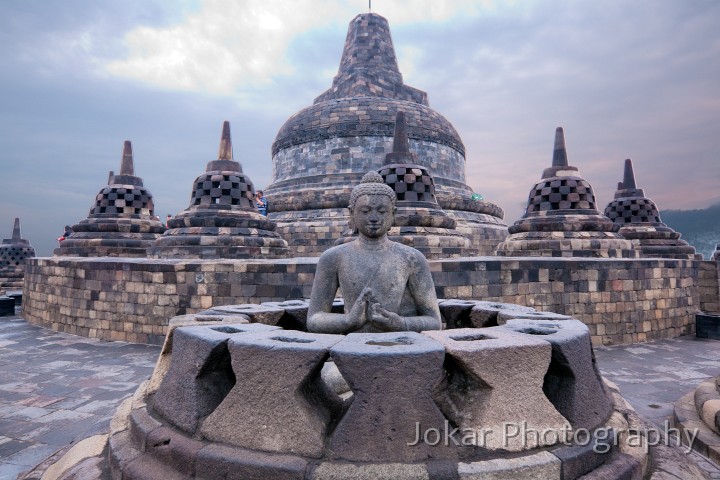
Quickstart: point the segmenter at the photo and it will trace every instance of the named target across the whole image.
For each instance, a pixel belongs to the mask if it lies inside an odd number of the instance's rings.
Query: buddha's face
[[[352,213],[353,221],[360,235],[371,238],[379,238],[386,234],[392,225],[394,220],[395,210],[390,198],[385,195],[374,195],[362,195],[357,198]]]

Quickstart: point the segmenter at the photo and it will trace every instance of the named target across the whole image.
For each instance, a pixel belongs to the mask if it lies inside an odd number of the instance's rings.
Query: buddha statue
[[[390,240],[386,234],[394,222],[396,195],[377,172],[368,172],[352,191],[349,204],[351,228],[356,229],[359,235],[354,241],[336,246],[324,252],[319,259],[311,294],[307,325],[308,331],[322,333],[381,332],[437,330],[441,328],[440,313],[428,262],[420,251]],[[331,306],[339,288],[344,299],[345,313],[331,313]]]

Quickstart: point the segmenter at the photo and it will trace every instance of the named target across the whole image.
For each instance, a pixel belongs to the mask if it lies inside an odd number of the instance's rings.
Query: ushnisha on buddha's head
[[[396,195],[392,188],[385,184],[382,177],[376,172],[372,171],[363,176],[361,183],[354,187],[351,193],[349,205],[351,220],[351,228],[362,236],[371,239],[376,239],[384,237],[393,224],[396,210]]]

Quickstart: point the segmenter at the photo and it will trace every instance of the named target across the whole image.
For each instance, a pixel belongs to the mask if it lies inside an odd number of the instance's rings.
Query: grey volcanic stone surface
[[[518,319],[535,320],[539,321],[543,320],[548,321],[563,321],[573,319],[569,316],[550,312],[544,312],[533,310],[526,310],[521,307],[519,308],[512,308],[504,309],[498,312],[497,319],[498,325],[503,325],[512,319]]]
[[[330,458],[364,462],[419,462],[435,458],[453,458],[456,452],[441,443],[435,446],[421,442],[414,446],[409,446],[415,439],[416,422],[420,423],[421,429],[438,428],[441,432],[445,425],[445,419],[432,398],[434,390],[443,377],[443,364],[445,352],[440,344],[423,335],[411,331],[379,334],[353,333],[332,348],[331,354],[340,372],[352,389],[354,397],[351,405],[334,430],[328,446]]]
[[[144,187],[142,178],[135,176],[131,141],[125,141],[119,175],[109,175],[108,184],[99,191],[87,218],[72,226],[73,233],[60,243],[59,247],[54,250],[54,254],[60,256],[85,256],[146,257],[148,247],[152,247],[156,239],[165,231],[165,226],[155,217],[153,195]]]
[[[230,337],[242,333],[274,330],[270,326],[258,324],[226,325],[181,327],[174,330],[173,348],[178,354],[172,355],[170,367],[159,388],[152,398],[150,402],[155,411],[178,428],[189,433],[194,433],[200,419],[210,414],[220,403],[235,384],[236,378],[232,370],[227,344]]]
[[[379,173],[371,171],[363,177],[363,181],[353,188],[350,201],[353,228],[358,232],[357,237],[350,242],[339,245],[323,253],[319,260],[313,283],[307,325],[309,331],[324,333],[375,332],[392,331],[420,331],[440,328],[441,324],[436,295],[428,261],[419,250],[389,240],[387,233],[394,221],[396,194],[383,180]],[[334,299],[339,291],[344,298],[345,311],[342,315],[331,312]]]
[[[538,336],[552,345],[552,359],[544,380],[543,390],[558,411],[576,428],[594,429],[606,420],[612,412],[612,402],[607,393],[596,366],[588,329],[582,322],[573,319],[555,322],[518,319],[512,319],[505,325],[508,329],[522,334]]]
[[[457,222],[457,231],[470,238],[471,244],[484,254],[492,254],[498,242],[507,235],[502,209],[488,202],[471,202],[472,189],[465,183],[465,148],[456,130],[448,120],[429,107],[426,93],[406,85],[399,70],[387,19],[373,13],[357,15],[350,23],[339,69],[331,88],[316,98],[313,104],[290,117],[279,131],[272,146],[273,180],[265,193],[270,203],[269,217],[278,224],[278,232],[285,237],[296,256],[318,255],[333,245],[335,240],[347,229],[347,207],[350,187],[357,183],[365,172],[382,168],[384,154],[391,150],[395,116],[399,111],[407,114],[407,134],[412,148],[418,155],[417,165],[433,174],[439,206],[446,210],[445,223]],[[432,254],[456,256],[464,244],[462,235],[449,238],[448,232],[415,228],[416,245],[434,247]],[[443,236],[452,247],[431,245]]]
[[[239,162],[234,161],[229,122],[224,121],[217,160],[208,162],[205,172],[195,179],[189,207],[168,221],[168,229],[148,251],[148,255],[158,258],[282,258],[288,255],[287,244],[275,231],[277,225],[258,212],[254,199],[255,190],[251,180],[243,171]]]
[[[637,258],[639,253],[635,248],[634,243],[618,234],[619,226],[598,211],[592,187],[581,175],[577,167],[569,165],[567,155],[564,132],[559,126],[556,131],[552,166],[544,170],[540,181],[531,188],[526,211],[522,218],[509,228],[510,236],[498,245],[497,255],[502,256],[590,257],[609,258]]]
[[[619,183],[613,199],[606,207],[604,213],[620,227],[619,233],[628,239],[639,241],[642,257],[650,257],[688,259],[701,258],[692,246],[680,238],[681,234],[675,231],[662,222],[656,204],[649,198],[645,196],[643,189],[637,188],[631,159],[625,160],[623,181]]]
[[[11,238],[3,239],[0,245],[0,295],[6,290],[22,289],[25,270],[25,259],[35,257],[35,251],[29,241],[22,238],[20,227],[20,218],[15,218]]]
[[[550,363],[551,347],[549,343],[532,336],[519,334],[499,326],[483,329],[463,329],[422,332],[427,336],[436,340],[444,346],[448,356],[445,366],[448,373],[448,385],[439,400],[445,413],[455,425],[484,433],[478,436],[476,444],[494,450],[519,451],[556,443],[568,422],[545,397],[542,389],[544,376]],[[524,426],[527,430],[556,431],[557,435],[535,436],[518,433]]]
[[[233,336],[228,343],[233,369],[237,379],[235,385],[219,406],[202,424],[201,433],[206,439],[263,451],[299,454],[312,457],[319,457],[323,451],[327,425],[330,421],[332,402],[326,394],[320,373],[330,348],[344,337],[336,335],[323,335],[294,331],[273,331],[265,333]]]
[[[533,308],[520,305],[496,302],[492,302],[476,301],[470,312],[470,322],[473,327],[480,328],[498,325],[503,323],[503,319],[508,316],[514,317],[518,316],[535,314],[537,312]]]
[[[237,315],[246,315],[252,323],[260,323],[268,325],[276,325],[284,314],[284,309],[278,306],[268,303],[260,305],[256,304],[246,304],[214,307],[205,313],[212,314]]]
[[[198,472],[203,472],[203,478],[231,480],[244,480],[249,479],[256,480],[304,480],[307,461],[299,457],[291,455],[273,455],[255,451],[224,446],[216,444],[202,449],[198,454],[196,462],[196,468]]]

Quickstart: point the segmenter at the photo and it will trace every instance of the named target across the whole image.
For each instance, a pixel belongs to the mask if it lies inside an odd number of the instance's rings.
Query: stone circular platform
[[[282,306],[239,305],[214,309],[174,320],[153,377],[119,408],[112,425],[106,462],[114,478],[133,479],[168,478],[286,478],[309,479],[352,478],[405,479],[489,478],[598,479],[640,478],[653,472],[653,451],[642,431],[645,426],[617,392],[603,382],[596,368],[587,328],[578,320],[542,320],[510,319],[506,325],[483,328],[450,328],[442,331],[336,335],[310,334],[247,321],[279,322],[287,313]],[[500,313],[520,316],[534,312],[511,304],[468,302],[475,316],[492,325]],[[336,386],[325,382],[320,370],[332,359],[350,390],[350,397],[343,399],[334,394]],[[450,301],[439,304],[447,325],[455,324],[469,306]],[[305,305],[287,304],[295,319]],[[636,431],[636,442],[628,439]]]

